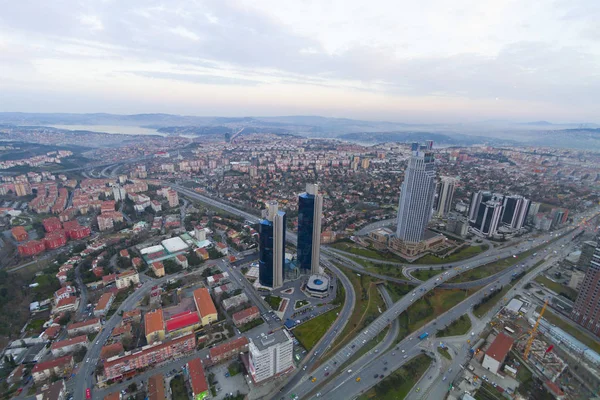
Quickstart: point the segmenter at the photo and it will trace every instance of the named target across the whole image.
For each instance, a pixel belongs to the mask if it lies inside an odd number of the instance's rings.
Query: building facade
[[[314,184],[307,184],[305,193],[300,194],[298,200],[298,216],[297,257],[298,263],[301,273],[308,274],[319,274],[320,247],[321,227],[323,198],[318,192],[318,185]]]
[[[432,209],[435,192],[435,179],[434,156],[432,151],[432,142],[428,141],[426,146],[420,146],[414,142],[412,146],[412,155],[409,160],[401,190],[399,204],[396,237],[404,242],[415,243],[422,241],[424,237],[424,233],[431,216]]]
[[[273,377],[280,375],[293,369],[294,368],[293,357],[293,342],[286,330],[278,330],[267,336],[262,336],[256,340],[250,339],[249,348],[249,365],[250,373],[254,382],[260,382]]]
[[[590,264],[587,269],[583,280],[579,286],[579,292],[573,309],[571,313],[571,318],[577,323],[590,331],[596,335],[600,334],[600,247],[597,246],[592,257]]]
[[[259,281],[261,285],[268,287],[277,288],[283,285],[285,258],[285,242],[286,220],[286,213],[278,210],[278,205],[276,201],[270,201],[267,205],[267,209],[263,211],[263,218],[259,225]]]
[[[441,177],[441,181],[439,183],[437,187],[437,195],[435,199],[435,215],[439,218],[445,217],[452,208],[453,198],[457,179],[453,177]]]

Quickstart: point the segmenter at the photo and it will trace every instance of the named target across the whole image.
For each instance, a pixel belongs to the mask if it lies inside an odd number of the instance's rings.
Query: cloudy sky
[[[600,122],[600,0],[368,0],[265,0],[213,1],[95,0],[65,1],[0,0],[0,111],[57,112],[103,112],[122,113],[165,112],[178,114],[240,116],[253,115],[316,115],[414,122],[473,121],[496,119]]]

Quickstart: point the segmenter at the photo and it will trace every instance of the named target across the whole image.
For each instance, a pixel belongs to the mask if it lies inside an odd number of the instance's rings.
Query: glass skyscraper
[[[302,274],[319,274],[320,246],[321,226],[323,197],[318,192],[318,185],[314,184],[306,184],[306,192],[299,195],[298,204],[298,229],[297,252],[298,265]]]
[[[398,212],[398,222],[397,226],[396,237],[404,242],[417,243],[423,240],[424,233],[431,216],[433,203],[435,192],[435,180],[434,157],[432,150],[432,146],[433,142],[427,141],[427,146],[419,146],[417,142],[412,144],[412,155],[409,160],[401,190]]]
[[[278,205],[276,201],[272,201],[267,204],[267,208],[263,213],[264,219],[259,222],[259,281],[261,285],[274,288],[280,287],[283,283],[285,259],[285,242],[286,220],[286,213],[278,210]]]

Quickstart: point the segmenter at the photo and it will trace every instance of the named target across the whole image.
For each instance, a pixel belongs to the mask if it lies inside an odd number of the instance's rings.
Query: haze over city
[[[163,112],[177,114],[233,116],[315,115],[410,122],[469,122],[496,119],[515,121],[548,120],[555,122],[598,122],[600,78],[597,73],[600,58],[599,3],[592,0],[558,1],[477,1],[473,0],[410,2],[384,1],[301,1],[169,1],[36,2],[29,1],[5,2],[0,15],[1,110],[35,112],[108,112],[120,114]]]

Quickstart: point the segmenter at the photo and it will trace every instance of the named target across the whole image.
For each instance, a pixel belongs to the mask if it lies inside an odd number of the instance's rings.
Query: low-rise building
[[[62,312],[72,312],[76,311],[79,306],[79,298],[74,296],[66,298],[60,300],[55,307],[53,311],[54,315],[55,314]]]
[[[36,364],[31,370],[31,374],[35,383],[38,384],[45,381],[53,376],[60,378],[69,376],[74,366],[73,355],[68,355]]]
[[[54,292],[54,301],[56,305],[60,300],[73,296],[75,296],[76,291],[75,287],[69,285],[62,287]]]
[[[216,364],[226,360],[228,360],[242,353],[248,352],[249,342],[245,336],[241,336],[228,342],[218,345],[209,349],[209,355],[212,362]]]
[[[249,301],[247,296],[244,292],[240,294],[224,300],[222,302],[223,307],[228,311],[233,308],[237,307],[248,302]]]
[[[176,256],[175,260],[178,265],[185,269],[188,268],[188,261],[184,254],[180,254]]]
[[[221,285],[228,282],[229,280],[229,275],[226,271],[222,273],[213,275],[206,278],[207,283],[209,287],[213,287],[216,286]]]
[[[165,271],[164,266],[162,262],[155,262],[151,263],[151,268],[154,273],[156,277],[161,277],[165,275]]]
[[[160,308],[156,310],[145,313],[145,334],[148,345],[149,344],[160,341],[163,341],[165,338],[165,333],[163,312]]]
[[[109,292],[102,295],[98,301],[94,310],[94,316],[98,317],[102,316],[106,316],[111,307],[115,297],[113,293]]]
[[[195,358],[187,363],[187,372],[189,380],[190,387],[192,391],[192,399],[203,399],[209,396],[208,392],[209,388],[207,383],[205,374],[201,358]]]
[[[200,288],[193,291],[194,301],[197,309],[203,326],[205,326],[218,320],[218,316],[216,308],[208,291],[208,289],[204,288]]]
[[[228,254],[228,247],[225,243],[219,242],[217,242],[215,246],[216,249],[220,254],[224,256]]]
[[[162,374],[152,375],[148,380],[147,391],[147,396],[148,400],[166,400],[166,393],[165,389],[164,378]]]
[[[195,251],[195,252],[198,256],[204,260],[208,260],[209,259],[209,255],[208,251],[204,248],[197,248]]]
[[[232,317],[234,324],[239,327],[260,317],[260,310],[255,306],[251,307],[238,312],[234,313]]]
[[[482,365],[483,368],[495,374],[497,374],[507,355],[512,348],[515,340],[501,332],[497,336],[485,353]]]
[[[133,285],[137,285],[140,282],[139,275],[135,270],[131,269],[117,275],[116,280],[116,288],[121,289],[127,288]]]
[[[65,400],[67,393],[65,381],[63,378],[57,381],[50,384],[43,385],[36,393],[35,400]]]
[[[110,358],[104,362],[104,375],[106,379],[117,379],[124,375],[143,368],[147,368],[164,361],[181,357],[189,353],[195,349],[196,342],[194,333],[171,340],[167,342],[157,343],[151,345],[145,346],[137,351],[128,353],[122,356]]]
[[[117,342],[112,344],[108,345],[102,347],[100,354],[100,358],[103,362],[104,361],[110,358],[121,355],[124,353],[124,348],[121,342]]]
[[[114,282],[116,282],[117,274],[115,273],[107,275],[103,276],[102,277],[102,282],[104,286],[106,286]]]
[[[137,309],[132,310],[123,312],[122,321],[124,323],[128,323],[133,322],[137,323],[141,322],[141,310]]]
[[[82,334],[86,334],[94,332],[99,332],[102,326],[99,318],[93,318],[88,320],[80,322],[72,323],[67,326],[67,331],[69,336],[74,336]]]
[[[62,356],[66,354],[74,352],[83,347],[87,348],[90,344],[86,335],[82,335],[71,338],[53,343],[51,346],[51,352],[53,356],[57,357]]]
[[[202,326],[201,321],[198,312],[194,311],[185,311],[178,314],[175,314],[165,321],[167,335],[170,337],[174,337],[178,336],[192,332]]]
[[[23,226],[16,226],[11,229],[11,231],[12,235],[15,240],[15,241],[20,242],[25,241],[29,239],[28,233],[27,232]]]

